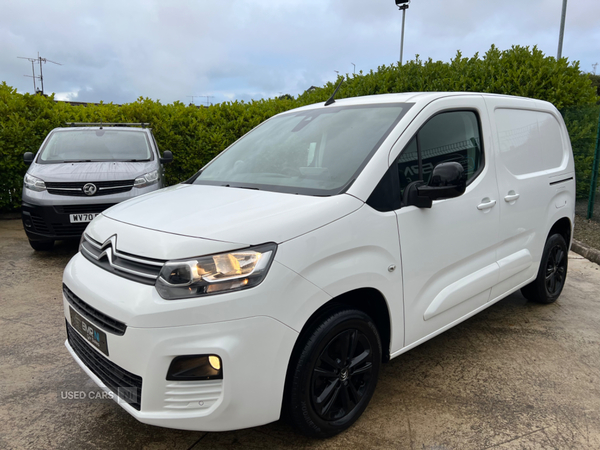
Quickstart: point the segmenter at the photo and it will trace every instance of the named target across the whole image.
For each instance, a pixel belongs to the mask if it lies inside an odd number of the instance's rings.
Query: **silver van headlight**
[[[154,184],[158,182],[159,176],[158,170],[153,171],[136,178],[134,182],[134,187],[138,187],[139,188],[148,186]]]
[[[25,187],[29,189],[37,192],[46,190],[46,186],[44,181],[27,173],[24,178],[24,183]]]
[[[155,287],[162,298],[169,300],[182,299],[245,289],[256,286],[262,282],[268,272],[278,246],[274,242],[241,250],[201,257],[188,260],[172,261],[165,263],[156,282]]]

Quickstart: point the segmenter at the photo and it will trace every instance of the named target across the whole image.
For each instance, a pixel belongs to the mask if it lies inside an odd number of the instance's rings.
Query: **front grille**
[[[112,362],[90,346],[75,330],[68,322],[66,323],[68,342],[75,353],[86,366],[101,380],[104,385],[116,394],[119,398],[140,412],[141,404],[142,378],[139,376],[125,370]]]
[[[51,230],[50,229],[44,220],[40,217],[31,214],[31,220],[33,227],[34,231],[43,234],[51,234]]]
[[[127,325],[101,312],[89,305],[72,292],[64,283],[63,285],[63,292],[70,305],[82,316],[102,329],[110,333],[121,336],[125,334]]]
[[[94,196],[108,195],[130,191],[132,189],[135,180],[117,180],[113,181],[102,181],[80,182],[45,182],[47,190],[51,194],[60,195],[88,197],[83,191],[83,186],[89,183],[94,184],[98,189]]]
[[[52,235],[59,237],[69,236],[76,235],[81,235],[84,231],[88,224],[87,221],[83,223],[76,223],[72,224],[68,223],[51,223],[51,226],[54,231]]]
[[[31,220],[33,227],[33,231],[41,234],[50,235],[60,238],[61,237],[72,237],[81,235],[89,223],[61,223],[57,222],[47,223],[43,218],[31,214]]]
[[[110,203],[108,204],[98,204],[76,205],[55,205],[54,208],[57,213],[62,214],[70,214],[93,213],[100,213],[112,206],[114,206],[114,203]]]
[[[101,268],[122,277],[141,283],[149,285],[154,285],[158,277],[163,266],[166,261],[138,256],[117,250],[117,240],[116,235],[110,238],[102,244],[84,234],[84,238],[81,247],[81,252],[84,257]]]

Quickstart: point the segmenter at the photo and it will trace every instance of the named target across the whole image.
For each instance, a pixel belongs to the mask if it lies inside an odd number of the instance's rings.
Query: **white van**
[[[550,304],[560,295],[567,274],[567,254],[572,235],[575,191],[574,166],[568,134],[559,112],[549,103],[532,99],[473,93],[406,93],[347,99],[312,105],[276,115],[240,139],[185,183],[130,200],[105,211],[86,228],[79,251],[65,268],[63,289],[69,353],[98,385],[115,393],[125,410],[143,423],[189,430],[217,431],[259,426],[286,416],[299,431],[311,436],[328,437],[348,427],[364,412],[376,386],[380,365],[459,323],[519,289],[531,300]]]

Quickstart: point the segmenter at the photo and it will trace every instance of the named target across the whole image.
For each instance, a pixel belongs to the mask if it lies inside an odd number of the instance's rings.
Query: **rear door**
[[[392,164],[397,166],[401,191],[409,182],[421,179],[427,182],[435,165],[448,161],[458,161],[467,171],[468,185],[465,193],[457,198],[434,201],[431,209],[403,206],[396,211],[403,268],[405,316],[405,345],[414,344],[442,331],[485,305],[497,280],[496,246],[498,241],[499,215],[496,173],[486,145],[491,132],[482,96],[444,97],[432,103],[423,110],[407,130],[413,137],[404,148],[391,150]]]

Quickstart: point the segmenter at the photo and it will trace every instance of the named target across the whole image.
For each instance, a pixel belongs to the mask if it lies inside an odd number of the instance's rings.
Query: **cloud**
[[[64,65],[44,65],[45,90],[76,96],[79,101],[131,102],[143,95],[166,103],[175,101],[190,102],[189,96],[208,95],[216,102],[278,96],[281,92],[296,95],[312,85],[321,85],[336,78],[336,72],[352,74],[354,62],[358,73],[397,62],[399,54],[401,15],[391,0],[318,0],[192,1],[179,0],[171,2],[132,0],[126,2],[58,0],[51,2],[4,0],[0,26],[0,78],[23,92],[32,92],[32,80],[22,76],[31,74],[31,65],[16,56],[42,56]],[[557,0],[486,2],[471,0],[421,0],[412,2],[406,14],[405,59],[415,55],[448,61],[460,49],[465,56],[485,52],[493,43],[502,49],[515,45],[536,45],[548,55],[556,55],[561,2]],[[583,69],[589,71],[598,58],[600,3],[594,0],[569,2],[563,54],[573,60],[581,60]]]

